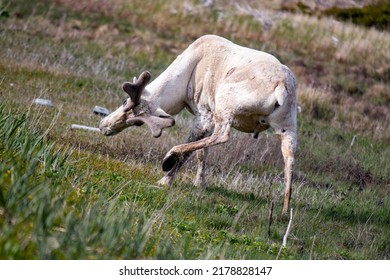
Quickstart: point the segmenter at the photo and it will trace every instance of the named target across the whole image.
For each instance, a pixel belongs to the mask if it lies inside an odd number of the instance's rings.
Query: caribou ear
[[[130,102],[127,102],[123,109],[126,111],[128,111],[136,106],[140,104],[140,98],[143,90],[150,80],[151,79],[151,75],[149,72],[145,71],[132,83],[130,82],[125,82],[123,85],[123,90],[128,94],[130,98]]]

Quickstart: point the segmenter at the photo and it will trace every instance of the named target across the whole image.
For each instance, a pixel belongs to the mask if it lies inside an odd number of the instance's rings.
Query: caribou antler
[[[174,119],[166,113],[160,116],[153,116],[143,112],[133,117],[128,118],[126,122],[127,125],[140,125],[144,123],[150,128],[152,133],[154,137],[161,137],[162,129],[173,126],[175,123]],[[143,90],[150,80],[152,75],[147,71],[143,71],[137,80],[135,77],[133,83],[129,82],[125,82],[123,86],[124,91],[129,94],[130,100],[125,103],[123,110],[127,112],[135,107],[140,104],[140,98]]]
[[[126,112],[132,109],[136,106],[140,104],[140,98],[143,90],[150,80],[151,78],[151,74],[147,71],[143,71],[145,72],[142,72],[138,79],[133,82],[133,83],[129,82],[125,82],[123,85],[123,90],[128,94],[130,98],[130,103],[129,101],[124,104],[124,111]]]
[[[126,123],[128,125],[138,125],[144,123],[149,127],[152,133],[153,137],[157,138],[160,137],[164,128],[171,127],[175,124],[175,120],[171,117],[158,117],[149,115],[145,113],[141,113],[141,114],[127,120]]]

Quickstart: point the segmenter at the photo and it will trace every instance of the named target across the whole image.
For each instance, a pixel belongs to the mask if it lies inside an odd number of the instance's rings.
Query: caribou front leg
[[[157,183],[158,184],[162,186],[171,186],[177,173],[183,164],[184,164],[191,154],[192,153],[186,153],[182,158],[181,160],[177,162],[173,168],[166,173],[164,177],[160,179]]]
[[[208,120],[212,119],[208,116],[202,118],[206,121],[202,122],[200,120],[202,119],[200,115],[198,115],[194,126],[187,140],[187,144],[201,139],[208,135],[213,128],[213,124]],[[184,152],[180,158],[174,162],[171,163],[171,168],[162,170],[167,171],[166,175],[158,181],[158,184],[170,186],[173,182],[176,175],[184,163],[185,163],[192,153],[192,151]],[[197,174],[194,185],[199,186],[204,183],[204,176],[205,162],[207,154],[206,150],[203,154],[200,149],[197,153],[198,167]]]
[[[197,167],[197,171],[196,176],[193,183],[195,187],[201,187],[205,185],[205,176],[206,160],[208,152],[208,148],[204,148],[196,151]],[[169,186],[172,184],[175,177],[177,173],[186,160],[187,160],[191,153],[188,153],[184,155],[183,159],[178,162],[177,163],[172,169],[168,171],[166,175],[161,179],[158,182],[159,185],[164,185]]]
[[[231,127],[231,119],[216,123],[214,131],[211,136],[205,138],[191,143],[183,144],[175,146],[167,153],[163,161],[162,167],[164,171],[169,171],[175,167],[183,158],[186,154],[197,150],[202,149],[219,144],[227,142],[229,139],[229,135]]]
[[[194,185],[197,187],[203,187],[205,184],[205,177],[206,161],[208,153],[208,148],[206,147],[207,148],[200,149],[196,151],[197,165],[197,171],[196,176],[194,180]]]

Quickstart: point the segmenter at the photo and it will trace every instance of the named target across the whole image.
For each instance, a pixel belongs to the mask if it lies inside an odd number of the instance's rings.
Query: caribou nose
[[[110,129],[108,126],[100,124],[99,127],[101,133],[106,136],[111,136],[116,134],[114,130]]]
[[[103,121],[104,121],[104,119],[100,122],[99,126],[100,132],[105,135],[108,136],[109,134],[109,130],[108,130],[106,125],[105,125]]]
[[[105,127],[100,127],[100,130],[102,134],[106,136],[110,136],[113,135],[113,131],[110,130]]]

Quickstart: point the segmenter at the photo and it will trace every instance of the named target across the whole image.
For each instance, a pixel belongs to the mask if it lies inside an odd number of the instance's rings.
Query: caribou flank
[[[194,183],[199,186],[204,184],[205,165],[208,147],[227,142],[232,127],[242,132],[253,133],[256,138],[258,133],[271,127],[280,138],[285,167],[284,171],[285,185],[283,214],[289,210],[296,143],[296,80],[288,67],[282,64],[273,56],[267,53],[239,46],[223,38],[213,35],[205,35],[196,40],[180,55],[173,62],[163,73],[150,83],[151,75],[145,71],[134,82],[126,82],[122,87],[129,96],[119,108],[101,121],[100,131],[107,136],[116,134],[129,126],[147,124],[154,137],[159,137],[163,129],[173,126],[175,122],[172,116],[178,113],[185,108],[195,116],[195,121],[186,143],[175,146],[168,152],[163,160],[162,167],[166,174],[158,183],[170,186],[180,168],[192,152],[196,151],[198,168]]]

